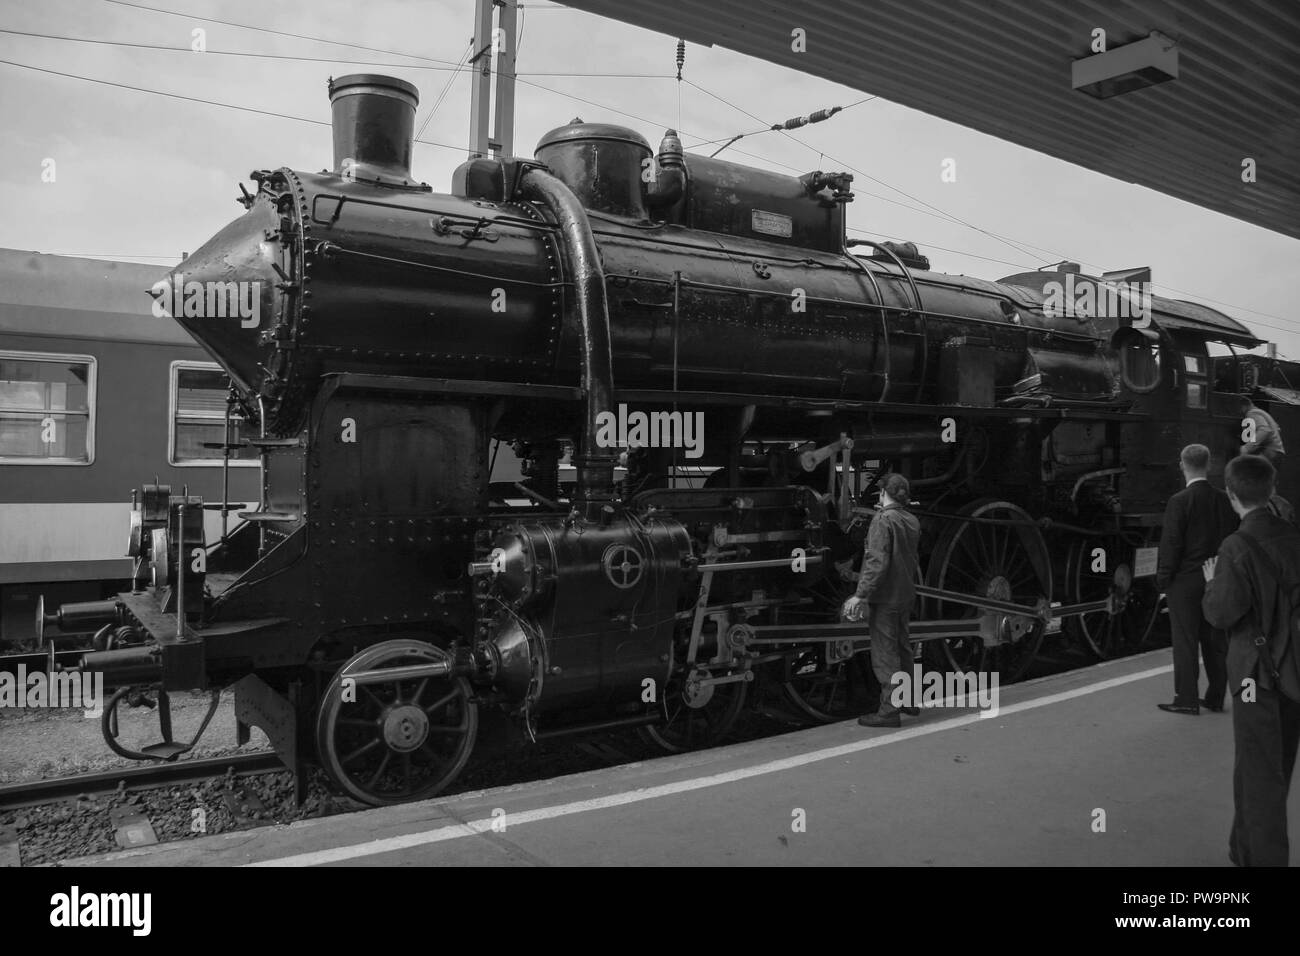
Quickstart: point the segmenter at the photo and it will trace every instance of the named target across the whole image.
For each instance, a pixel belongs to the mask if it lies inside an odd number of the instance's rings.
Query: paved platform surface
[[[426,802],[145,848],[74,862],[95,865],[229,866],[234,865],[820,865],[1227,866],[1226,846],[1232,811],[1232,734],[1230,713],[1176,716],[1156,710],[1156,703],[1173,699],[1169,650],[1163,650],[1002,689],[998,717],[980,717],[978,711],[928,708],[897,731],[864,729],[850,721],[713,750]],[[1300,812],[1293,792],[1290,820],[1293,865],[1299,862]]]

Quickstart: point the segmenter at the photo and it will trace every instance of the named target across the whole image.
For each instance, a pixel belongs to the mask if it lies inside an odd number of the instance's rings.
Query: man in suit
[[[1205,583],[1202,572],[1202,562],[1216,554],[1223,539],[1236,528],[1237,520],[1226,495],[1209,484],[1207,476],[1211,454],[1205,445],[1191,444],[1182,449],[1179,460],[1186,487],[1169,499],[1166,509],[1157,563],[1157,586],[1166,593],[1171,623],[1175,690],[1173,703],[1157,705],[1164,711],[1195,716],[1202,705],[1213,711],[1222,711],[1226,689],[1226,635],[1207,624],[1201,606]],[[1204,699],[1199,698],[1198,646],[1204,661],[1208,685]]]
[[[859,581],[855,595],[846,601],[843,609],[846,618],[853,619],[863,603],[867,605],[873,671],[882,690],[877,712],[858,719],[861,725],[871,727],[901,727],[900,713],[891,700],[894,688],[893,675],[906,666],[911,668],[912,654],[908,625],[915,594],[915,575],[918,559],[920,529],[918,519],[906,509],[910,499],[910,485],[904,476],[894,473],[884,476],[879,486],[880,508],[870,524]],[[916,708],[905,708],[905,712],[916,713]]]
[[[1275,471],[1265,458],[1246,454],[1228,463],[1225,476],[1229,500],[1241,520],[1240,529],[1223,542],[1217,558],[1206,560],[1203,571],[1207,583],[1202,607],[1210,625],[1229,629],[1228,676],[1233,695],[1234,750],[1234,817],[1229,850],[1230,861],[1239,866],[1288,866],[1287,798],[1300,740],[1300,668],[1295,657],[1300,651],[1291,635],[1292,589],[1300,572],[1300,531],[1271,512],[1268,506],[1274,488]]]

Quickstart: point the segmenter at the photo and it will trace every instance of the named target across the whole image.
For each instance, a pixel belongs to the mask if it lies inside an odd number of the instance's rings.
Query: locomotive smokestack
[[[333,150],[333,170],[346,179],[405,186],[415,186],[410,169],[418,91],[414,85],[401,79],[375,74],[353,74],[329,81],[329,92],[332,110]]]

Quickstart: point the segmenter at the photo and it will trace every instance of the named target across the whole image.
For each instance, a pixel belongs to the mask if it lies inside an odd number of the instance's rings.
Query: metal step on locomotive
[[[131,531],[137,585],[114,599],[40,615],[41,626],[99,626],[96,649],[81,662],[117,688],[103,719],[109,746],[138,759],[176,759],[194,744],[173,739],[168,694],[234,686],[240,734],[261,726],[291,769],[318,763],[341,790],[372,805],[427,797],[448,786],[472,755],[481,715],[505,716],[530,737],[633,725],[670,752],[715,743],[728,732],[758,682],[777,688],[811,720],[839,720],[868,706],[867,625],[838,619],[873,511],[863,504],[876,477],[893,470],[908,476],[923,527],[923,571],[913,629],[931,667],[1021,676],[1057,623],[1103,658],[1138,646],[1157,618],[1153,551],[1181,444],[1203,441],[1222,464],[1240,442],[1236,394],[1251,391],[1288,428],[1294,393],[1278,385],[1295,366],[1237,352],[1261,343],[1245,326],[1205,306],[1154,297],[1148,317],[1059,315],[1043,306],[1061,279],[1100,296],[1113,286],[1067,265],[992,282],[936,273],[911,244],[866,242],[867,255],[852,254],[844,223],[852,177],[816,171],[797,178],[685,153],[671,130],[655,152],[634,130],[576,120],[545,135],[533,158],[468,160],[445,195],[415,180],[409,167],[417,89],[398,78],[356,74],[331,81],[335,165],[317,174],[284,168],[254,172],[242,215],[186,260],[155,295],[232,376],[232,410],[263,462],[261,506],[216,543],[203,540],[202,500],[153,484],[138,495]],[[117,739],[122,704],[158,707],[163,740],[138,751]],[[492,445],[514,447],[530,475],[520,491],[490,481]],[[600,429],[629,410],[645,415],[656,435],[617,448]],[[221,308],[221,294],[252,282],[261,308],[255,323]],[[700,457],[684,463],[674,429],[702,414]],[[558,480],[565,448],[572,448],[576,482]],[[683,464],[709,476],[684,488]],[[613,480],[618,454],[627,452],[627,479]]]

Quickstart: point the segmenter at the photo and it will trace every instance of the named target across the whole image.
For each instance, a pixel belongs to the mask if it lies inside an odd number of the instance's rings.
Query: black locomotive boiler
[[[474,159],[459,167],[449,194],[416,181],[409,168],[417,90],[398,78],[354,74],[331,82],[335,165],[317,174],[284,168],[253,173],[244,213],[178,267],[165,297],[174,316],[232,376],[231,413],[264,463],[261,506],[228,538],[204,541],[201,499],[149,484],[137,497],[130,537],[137,586],[108,602],[64,607],[41,623],[101,628],[83,663],[117,688],[103,719],[109,746],[131,757],[173,760],[193,743],[171,739],[168,692],[234,686],[240,731],[262,726],[291,768],[317,761],[344,792],[373,804],[427,797],[448,785],[472,753],[481,716],[511,721],[529,737],[634,725],[669,751],[709,744],[725,735],[759,681],[814,719],[839,720],[865,705],[867,626],[837,619],[873,509],[864,505],[876,476],[895,470],[909,476],[923,526],[924,574],[913,631],[933,666],[1019,676],[1059,623],[1103,657],[1138,643],[1156,618],[1153,549],[1179,446],[1200,439],[1224,461],[1240,441],[1235,394],[1251,390],[1288,424],[1276,361],[1211,355],[1206,344],[1259,345],[1248,329],[1207,307],[1155,297],[1147,319],[1045,315],[1047,282],[1104,285],[1067,267],[991,282],[936,273],[911,244],[867,243],[868,255],[851,254],[844,224],[852,177],[816,171],[797,178],[685,153],[671,130],[655,151],[633,130],[576,120],[545,135],[533,159]],[[119,706],[158,704],[164,740],[137,751],[117,739]],[[620,449],[599,434],[609,414],[643,413],[659,438]],[[703,452],[686,469],[674,428],[702,414]],[[522,459],[526,482],[493,483],[491,456],[505,446]],[[256,321],[222,306],[222,297],[256,290]],[[614,481],[618,454],[627,452],[627,477]],[[576,481],[561,481],[568,449]]]

